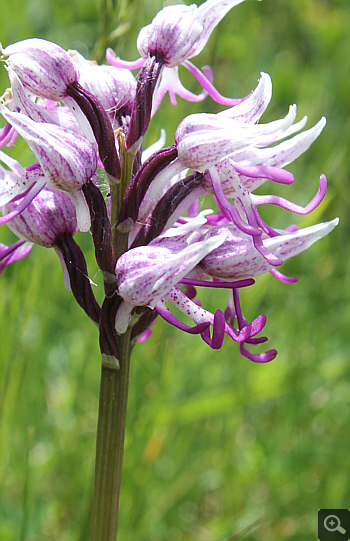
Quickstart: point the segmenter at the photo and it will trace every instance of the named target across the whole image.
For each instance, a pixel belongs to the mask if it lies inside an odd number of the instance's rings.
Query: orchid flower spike
[[[304,228],[275,229],[264,222],[258,211],[259,205],[276,205],[287,211],[303,215],[311,213],[326,195],[327,178],[321,173],[317,193],[306,206],[297,205],[281,196],[257,194],[253,191],[269,180],[288,186],[294,182],[294,175],[284,168],[305,152],[320,134],[326,123],[325,117],[310,129],[304,130],[308,118],[296,121],[297,107],[292,104],[284,118],[265,123],[259,122],[272,97],[271,77],[263,72],[255,90],[243,99],[225,98],[213,87],[213,72],[208,65],[199,70],[190,60],[201,52],[214,29],[229,10],[244,0],[205,0],[200,6],[179,4],[165,7],[138,34],[137,45],[141,58],[132,63],[121,60],[109,49],[105,55],[110,65],[98,66],[75,51],[65,51],[56,44],[41,39],[29,39],[1,48],[12,87],[0,98],[0,112],[8,123],[0,130],[0,147],[12,145],[18,134],[24,138],[38,160],[27,168],[0,152],[0,224],[6,224],[20,239],[11,246],[0,245],[0,272],[9,264],[28,255],[33,244],[54,248],[62,264],[66,286],[91,319],[99,326],[102,364],[117,369],[122,348],[149,334],[149,328],[158,315],[184,332],[199,335],[213,349],[221,348],[226,334],[239,344],[240,352],[254,362],[269,362],[277,355],[275,350],[252,354],[246,346],[264,343],[268,338],[257,336],[266,324],[266,315],[260,315],[250,323],[242,315],[238,290],[253,284],[255,277],[268,272],[286,284],[298,280],[283,275],[277,269],[286,259],[298,255],[337,226],[338,219]],[[216,114],[191,114],[180,122],[175,134],[175,144],[164,148],[165,134],[144,153],[142,147],[149,124],[167,92],[174,106],[177,96],[197,103],[208,96],[229,108]],[[105,297],[101,309],[93,294],[84,256],[72,237],[78,229],[91,232],[97,264],[104,282]],[[227,306],[212,313],[205,309],[196,298],[199,287],[228,289]],[[179,80],[179,65],[184,66],[200,83],[202,90],[197,94],[187,90]],[[199,210],[205,194],[213,194],[219,211]],[[190,319],[190,326],[176,317],[176,310]],[[107,200],[102,184],[106,177],[109,185]],[[98,179],[98,165],[103,168],[103,178]],[[130,72],[139,69],[137,80]]]

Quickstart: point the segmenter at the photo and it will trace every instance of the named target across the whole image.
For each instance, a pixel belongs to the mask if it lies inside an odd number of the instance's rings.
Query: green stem
[[[131,354],[130,336],[131,329],[120,337],[119,345],[120,351],[120,370],[112,369],[102,365],[97,435],[94,489],[92,507],[90,541],[116,541],[118,529],[119,500],[121,484],[125,428],[127,405],[130,358]]]
[[[132,325],[129,325],[128,330],[122,335],[118,337],[119,359],[119,369],[102,362],[96,450],[95,473],[91,517],[90,541],[116,541],[118,528],[119,503],[121,484],[124,443],[128,390],[130,359],[132,346],[130,342]],[[131,178],[133,162],[133,157],[128,154],[125,145],[125,135],[121,130],[117,130],[116,135],[119,146],[119,154],[121,165],[121,178],[115,183],[110,183],[112,244],[116,260],[128,249],[128,234],[117,229],[117,221],[124,194]]]
[[[111,199],[111,213],[112,235],[112,243],[116,261],[128,248],[128,232],[124,232],[118,229],[117,224],[117,220],[125,192],[131,180],[134,156],[127,152],[125,144],[125,135],[121,130],[117,130],[116,137],[119,147],[119,153],[121,168],[121,177],[117,184],[111,185],[110,189]]]

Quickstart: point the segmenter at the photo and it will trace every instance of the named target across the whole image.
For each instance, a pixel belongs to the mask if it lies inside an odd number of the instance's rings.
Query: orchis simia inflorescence
[[[285,260],[301,252],[333,229],[337,220],[300,230],[291,227],[284,231],[271,228],[260,218],[258,205],[274,204],[294,213],[309,214],[322,200],[326,191],[326,177],[321,175],[316,196],[303,208],[281,197],[254,195],[254,190],[268,180],[288,185],[294,181],[293,175],[283,168],[306,150],[321,132],[326,122],[323,117],[314,127],[305,131],[306,117],[295,123],[296,105],[291,106],[283,119],[264,124],[258,123],[272,96],[271,78],[262,72],[256,89],[244,99],[225,98],[213,87],[211,70],[207,67],[200,71],[188,60],[202,50],[212,30],[230,8],[240,2],[209,0],[199,7],[178,5],[166,7],[139,33],[138,46],[141,58],[134,62],[121,61],[110,49],[106,55],[110,65],[98,65],[85,59],[75,51],[65,51],[56,44],[38,39],[30,39],[10,45],[2,50],[11,84],[3,97],[0,110],[7,122],[1,132],[1,145],[11,145],[19,133],[27,142],[38,161],[25,168],[1,152],[0,206],[2,214],[1,223],[7,223],[20,239],[11,247],[1,246],[1,267],[27,255],[33,243],[54,247],[62,263],[66,285],[89,316],[100,326],[101,348],[104,363],[118,364],[118,337],[132,327],[132,342],[150,335],[149,326],[158,315],[187,333],[198,334],[214,349],[221,347],[225,333],[240,344],[240,352],[253,361],[266,362],[275,358],[276,350],[258,354],[248,352],[246,345],[266,341],[256,336],[265,325],[265,315],[248,324],[242,315],[239,300],[239,289],[253,284],[254,277],[268,271],[285,283],[296,281],[282,275],[277,268]],[[217,114],[192,114],[181,121],[176,131],[174,145],[164,148],[163,135],[157,144],[142,153],[142,139],[167,90],[175,103],[175,93],[188,100],[199,101],[209,95],[216,101],[230,107]],[[97,305],[87,275],[75,269],[86,268],[83,254],[73,239],[77,227],[83,231],[92,230],[97,261],[105,279],[106,299],[101,308]],[[197,287],[227,288],[229,302],[214,314],[205,310],[196,299]],[[194,95],[182,86],[178,73],[179,63],[188,68],[203,86],[202,94]],[[218,208],[215,214],[210,210],[198,212],[198,199],[208,194],[214,194]],[[106,204],[99,187],[98,164],[110,184],[110,200]],[[170,302],[194,321],[192,325],[181,322],[169,309]],[[136,80],[130,69],[140,69]]]
[[[32,165],[24,167],[0,151],[0,224],[6,224],[20,239],[12,246],[0,245],[0,272],[9,264],[28,255],[33,244],[54,248],[62,264],[65,285],[88,315],[99,327],[102,366],[118,369],[122,349],[146,338],[157,315],[185,332],[198,335],[213,349],[220,348],[226,334],[239,344],[241,354],[253,361],[264,363],[276,358],[276,350],[252,353],[253,346],[268,340],[258,336],[267,321],[263,314],[250,323],[242,315],[238,290],[253,285],[255,276],[268,272],[281,281],[289,284],[297,280],[285,276],[277,269],[285,260],[302,252],[331,231],[338,223],[338,219],[299,230],[295,225],[283,230],[268,226],[257,212],[259,205],[277,205],[293,213],[304,215],[311,212],[320,204],[326,193],[326,177],[321,174],[314,198],[304,207],[274,195],[256,195],[253,191],[268,181],[291,185],[295,177],[284,168],[308,149],[324,128],[325,118],[305,131],[306,117],[296,122],[297,107],[292,105],[284,118],[267,123],[259,122],[273,95],[269,74],[261,73],[255,90],[241,99],[223,97],[214,86],[211,67],[198,68],[189,60],[202,50],[214,28],[229,10],[243,0],[208,0],[199,7],[180,5],[165,7],[139,34],[137,42],[140,58],[133,62],[122,61],[109,48],[106,54],[107,66],[85,60],[77,51],[66,51],[56,44],[39,39],[28,39],[3,48],[2,53],[11,85],[2,97],[0,111],[6,122],[0,133],[0,145],[11,146],[18,135],[27,142],[35,157]],[[142,142],[152,117],[156,114],[167,91],[172,103],[176,105],[176,94],[187,100],[197,102],[209,97],[227,108],[216,114],[192,114],[182,120],[176,130],[174,144],[165,148],[165,134],[151,148],[143,149]],[[97,263],[104,277],[105,299],[101,307],[97,303],[88,277],[84,254],[73,238],[77,229],[92,232]],[[197,288],[224,288],[228,291],[227,304],[211,314],[197,299]],[[181,63],[203,86],[200,95],[193,94],[182,85],[177,70]],[[201,210],[206,194],[214,195],[217,209]],[[109,182],[109,197],[104,199],[99,182],[101,176]],[[186,322],[175,315],[180,311],[188,318]]]

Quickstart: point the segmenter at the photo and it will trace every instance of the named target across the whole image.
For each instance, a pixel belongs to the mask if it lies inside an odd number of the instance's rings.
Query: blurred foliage
[[[339,216],[341,220],[337,230],[284,267],[284,273],[301,277],[299,283],[288,286],[262,275],[254,286],[241,294],[244,313],[251,319],[266,312],[269,343],[280,351],[276,360],[268,365],[258,366],[239,356],[237,346],[227,339],[221,351],[211,351],[200,338],[182,334],[162,321],[156,321],[151,339],[135,348],[132,362],[122,494],[120,539],[124,541],[281,541],[313,541],[316,537],[318,508],[348,508],[350,499],[348,477],[350,464],[349,277],[349,173],[350,17],[348,0],[266,0],[259,2],[246,1],[232,10],[216,29],[206,49],[194,61],[197,65],[212,64],[217,88],[225,95],[239,97],[253,90],[262,70],[272,75],[274,94],[264,122],[284,116],[290,103],[298,103],[299,118],[308,113],[310,127],[324,114],[328,125],[309,151],[289,168],[297,177],[294,186],[264,186],[303,205],[316,193],[318,175],[324,171],[330,181],[327,198],[313,215],[296,219],[300,227]],[[55,253],[36,246],[29,258],[4,270],[0,282],[0,541],[86,540],[88,536],[99,384],[98,333],[63,287],[62,273]],[[3,45],[32,36],[48,39],[91,57],[93,49],[101,61],[104,46],[112,46],[120,57],[135,60],[137,31],[151,20],[162,3],[152,0],[103,0],[99,7],[96,0],[14,0],[1,4],[0,38]],[[151,124],[147,144],[157,139],[161,127],[166,127],[169,145],[179,119],[194,111],[217,111],[221,108],[208,99],[199,105],[180,102],[176,108],[166,103]],[[90,235],[78,235],[78,241],[86,251],[90,275],[98,296],[102,280],[94,263]],[[265,209],[267,221],[278,228],[289,225],[291,217],[281,209]],[[225,293],[202,293],[203,306],[216,310],[218,299],[225,303]],[[25,165],[32,158],[20,141],[8,151]],[[199,92],[198,84],[182,69],[181,78],[191,90]],[[11,243],[11,233],[2,226],[0,242]],[[1,88],[8,84],[4,68],[0,75]]]

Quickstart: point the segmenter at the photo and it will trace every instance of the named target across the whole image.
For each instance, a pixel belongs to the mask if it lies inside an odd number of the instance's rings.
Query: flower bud
[[[144,59],[149,56],[163,56],[166,67],[174,67],[195,56],[203,49],[215,27],[232,7],[242,2],[242,0],[206,0],[199,8],[195,5],[188,6],[182,5],[167,6],[160,11],[153,20],[151,24],[141,29],[137,41],[137,47],[140,54]]]
[[[215,238],[197,242],[189,245],[181,239],[162,239],[161,244],[152,244],[132,249],[122,255],[117,262],[116,269],[116,277],[119,295],[131,305],[141,305],[153,307],[167,293],[201,261],[204,256],[217,247],[224,241],[224,236],[219,235]]]
[[[68,51],[74,62],[79,75],[79,84],[96,97],[112,118],[121,114],[124,116],[131,113],[136,91],[136,80],[130,70],[117,68],[112,66],[104,65],[98,65],[94,62],[89,61],[76,51]]]
[[[53,190],[49,188],[44,188],[22,212],[11,220],[7,225],[18,237],[42,246],[49,247],[56,246],[58,238],[66,234],[72,235],[76,232],[77,226],[75,208],[69,196],[57,190]],[[5,205],[4,209],[8,212],[12,211],[18,204],[18,202]]]
[[[60,101],[66,97],[66,87],[77,80],[77,74],[76,69],[72,60],[66,51],[59,46],[51,42],[41,39],[33,38],[17,42],[8,46],[2,50],[3,56],[8,57],[7,62],[8,70],[14,72],[18,77],[26,89],[36,96],[38,96],[56,101]]]
[[[69,130],[53,124],[35,122],[22,113],[12,113],[5,107],[0,105],[0,110],[3,115],[26,141],[38,159],[50,187],[69,192],[76,192],[96,173],[97,165],[97,158],[95,149],[85,138]]]

